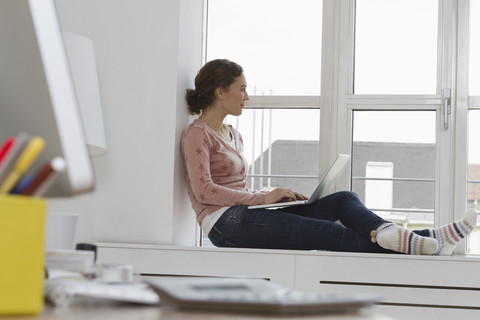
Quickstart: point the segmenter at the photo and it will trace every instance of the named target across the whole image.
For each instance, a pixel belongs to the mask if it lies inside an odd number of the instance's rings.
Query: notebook
[[[289,202],[281,202],[277,203],[269,204],[256,205],[248,206],[248,209],[269,208],[278,208],[292,206],[309,204],[314,202],[319,199],[327,195],[331,186],[335,181],[337,177],[345,168],[350,158],[350,155],[343,154],[339,154],[336,160],[331,166],[318,185],[308,200],[295,201]]]

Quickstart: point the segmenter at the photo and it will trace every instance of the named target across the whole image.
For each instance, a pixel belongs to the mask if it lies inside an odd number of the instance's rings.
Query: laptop
[[[249,209],[270,208],[279,208],[292,206],[303,205],[312,203],[321,198],[327,195],[331,186],[336,179],[339,174],[342,173],[350,159],[350,155],[344,154],[339,154],[335,161],[321,180],[317,187],[308,200],[295,201],[287,202],[282,202],[270,204],[254,205],[246,207]]]

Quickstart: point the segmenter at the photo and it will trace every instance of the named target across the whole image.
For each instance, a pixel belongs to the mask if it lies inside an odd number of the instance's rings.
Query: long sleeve
[[[260,204],[264,203],[265,192],[250,190],[246,187],[246,164],[244,158],[237,149],[243,150],[241,137],[238,132],[234,131],[237,148],[233,148],[222,140],[201,122],[197,120],[184,131],[182,138],[182,150],[188,189],[192,205],[198,216],[206,210],[207,215],[221,207],[227,206]]]

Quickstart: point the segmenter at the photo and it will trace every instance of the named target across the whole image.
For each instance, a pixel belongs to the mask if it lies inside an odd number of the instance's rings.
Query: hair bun
[[[200,110],[199,109],[199,102],[198,104],[199,95],[197,91],[193,89],[187,89],[186,91],[185,98],[189,107],[189,110],[191,114],[199,114]]]

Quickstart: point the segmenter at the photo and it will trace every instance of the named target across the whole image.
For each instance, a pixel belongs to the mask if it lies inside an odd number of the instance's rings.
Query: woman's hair
[[[236,63],[225,59],[217,59],[208,62],[202,67],[195,78],[195,89],[187,89],[186,92],[185,98],[187,102],[189,112],[194,115],[199,114],[207,107],[211,105],[215,100],[215,91],[218,87],[227,88],[243,73],[242,67]]]

